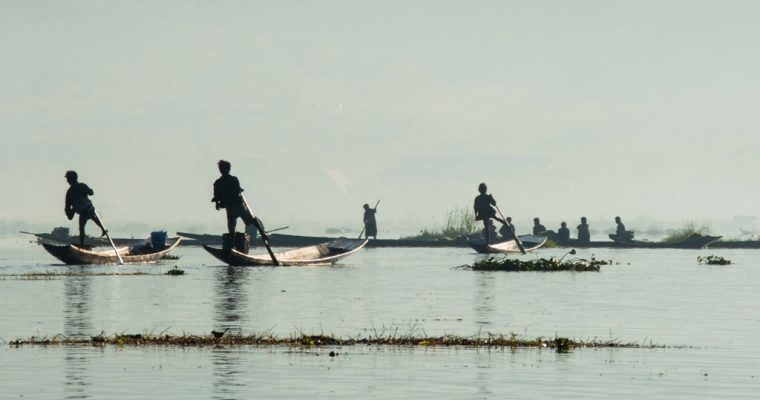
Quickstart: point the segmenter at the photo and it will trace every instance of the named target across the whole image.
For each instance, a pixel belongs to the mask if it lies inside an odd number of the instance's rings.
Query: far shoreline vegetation
[[[468,208],[462,207],[457,207],[448,211],[446,225],[438,230],[425,228],[420,230],[419,234],[401,237],[402,240],[454,240],[458,238],[468,237],[471,235],[480,234],[481,224],[475,220],[473,214]]]

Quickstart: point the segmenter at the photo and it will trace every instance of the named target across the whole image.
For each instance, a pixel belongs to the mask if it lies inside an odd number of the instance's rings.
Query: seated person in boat
[[[243,189],[241,187],[238,179],[234,176],[230,175],[231,165],[228,161],[220,160],[218,163],[218,169],[222,176],[213,183],[214,195],[210,202],[214,202],[217,210],[224,208],[226,210],[228,231],[231,236],[235,237],[237,219],[241,218],[247,226],[252,225],[256,227],[264,240],[269,240],[258,218],[254,217],[249,209],[242,196]]]
[[[617,241],[632,241],[634,237],[634,231],[627,231],[624,224],[622,222],[621,218],[618,216],[614,218],[617,225],[616,232],[615,234],[610,234],[609,236],[612,240]]]
[[[485,183],[481,183],[478,188],[479,194],[474,201],[474,209],[476,220],[483,221],[484,227],[486,234],[486,244],[491,243],[491,219],[495,219],[505,225],[506,221],[496,216],[496,211],[492,206],[497,205],[492,195],[487,194],[487,187]]]
[[[547,230],[544,225],[540,224],[540,219],[537,217],[533,219],[534,224],[533,229],[533,235],[545,235],[547,231]]]
[[[501,228],[499,229],[499,233],[503,238],[508,239],[514,239],[515,237],[515,227],[512,223],[512,219],[510,216],[506,217],[507,224],[503,224]]]
[[[65,213],[69,220],[72,220],[75,214],[79,214],[79,229],[80,247],[84,247],[85,235],[85,226],[88,220],[93,220],[102,232],[101,236],[105,236],[107,233],[100,220],[91,201],[88,196],[94,195],[94,191],[86,184],[78,181],[78,174],[74,171],[66,171],[65,177],[70,186],[66,193],[65,200]]]
[[[578,235],[577,239],[579,243],[590,243],[590,233],[589,226],[587,223],[587,217],[580,217],[581,224],[577,226]]]
[[[559,243],[565,243],[569,241],[570,237],[570,232],[568,228],[567,227],[567,223],[563,221],[562,223],[561,221],[561,226],[558,230],[557,233],[556,238]]]
[[[365,239],[372,237],[376,240],[377,230],[376,218],[375,215],[378,209],[370,207],[366,202],[363,206],[364,210],[363,220],[365,229]]]

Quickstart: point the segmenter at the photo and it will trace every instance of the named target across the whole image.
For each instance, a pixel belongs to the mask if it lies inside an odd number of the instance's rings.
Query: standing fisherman
[[[506,221],[496,216],[496,210],[491,206],[495,206],[496,202],[492,195],[486,194],[487,190],[487,187],[485,183],[481,183],[478,188],[479,194],[474,200],[474,209],[476,220],[482,220],[486,234],[486,244],[490,244],[491,228],[491,219],[494,219],[504,224],[508,223]]]
[[[269,239],[264,230],[259,219],[254,217],[243,200],[242,194],[243,190],[240,186],[239,180],[234,176],[230,175],[231,165],[228,161],[220,160],[218,163],[218,168],[222,176],[216,180],[213,185],[214,189],[214,195],[210,202],[214,202],[217,210],[222,208],[226,209],[228,231],[233,238],[235,234],[237,219],[241,218],[247,226],[252,225],[256,226],[265,241]]]
[[[85,226],[88,220],[92,220],[101,228],[102,232],[101,236],[105,236],[107,233],[96,213],[93,205],[88,196],[94,195],[94,191],[89,186],[84,183],[78,182],[78,175],[73,169],[66,172],[65,177],[70,186],[66,193],[65,200],[65,213],[68,219],[72,220],[75,214],[79,214],[79,222],[78,220],[79,229],[80,247],[84,248],[85,234]]]
[[[366,203],[363,205],[364,211],[363,219],[365,228],[365,239],[368,239],[370,236],[376,239],[377,232],[377,228],[376,219],[375,215],[377,211],[377,206],[376,208],[372,208]]]

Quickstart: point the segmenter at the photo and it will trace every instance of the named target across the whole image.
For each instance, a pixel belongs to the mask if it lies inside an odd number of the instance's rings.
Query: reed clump
[[[427,229],[421,230],[419,234],[401,238],[407,240],[452,240],[468,236],[477,233],[479,229],[478,225],[473,216],[471,210],[465,207],[458,207],[448,211],[446,225],[442,228],[438,230],[429,230]]]
[[[10,346],[71,346],[75,345],[108,346],[167,346],[190,347],[225,346],[281,346],[306,348],[326,346],[351,346],[450,347],[487,348],[533,348],[552,349],[560,353],[581,348],[664,348],[665,346],[648,343],[624,343],[617,340],[577,340],[559,337],[551,338],[540,337],[533,339],[519,338],[513,333],[507,335],[489,333],[484,335],[468,336],[445,335],[432,337],[412,335],[395,335],[343,337],[337,337],[323,334],[311,335],[301,333],[285,337],[279,337],[268,332],[248,335],[237,334],[220,336],[216,335],[182,335],[118,334],[111,336],[101,335],[89,337],[68,337],[60,334],[52,337],[33,337],[9,341]]]

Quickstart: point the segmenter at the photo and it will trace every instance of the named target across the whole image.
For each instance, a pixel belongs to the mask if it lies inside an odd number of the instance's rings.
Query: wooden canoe
[[[112,249],[101,251],[94,251],[83,249],[77,246],[69,244],[58,244],[42,242],[42,246],[52,255],[66,264],[73,265],[100,264],[118,264],[118,258]],[[182,239],[178,237],[167,241],[167,246],[161,249],[156,249],[134,252],[131,247],[121,247],[117,248],[125,264],[132,264],[153,263],[157,262],[165,255],[179,244]]]
[[[483,242],[469,242],[470,246],[479,253],[487,254],[498,253],[522,253],[513,239],[487,245]],[[530,252],[535,250],[542,246],[547,240],[547,238],[543,236],[525,235],[520,235],[519,237],[523,245],[526,252]]]
[[[316,245],[298,248],[282,252],[275,253],[276,258],[281,265],[286,266],[309,265],[330,265],[335,263],[340,259],[354,253],[362,248],[367,244],[367,240],[363,239],[337,239],[332,241]],[[232,266],[272,266],[272,261],[269,254],[253,255],[244,254],[234,249],[226,250],[220,248],[204,245],[204,249],[221,261]]]

